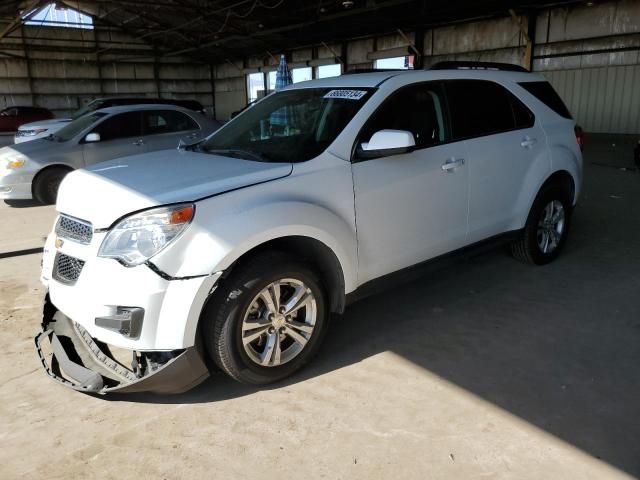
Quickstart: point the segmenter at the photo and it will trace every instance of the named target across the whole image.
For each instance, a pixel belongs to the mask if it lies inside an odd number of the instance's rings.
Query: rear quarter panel
[[[530,209],[538,193],[546,181],[555,173],[559,171],[566,171],[571,175],[574,181],[575,189],[573,203],[576,203],[581,189],[582,179],[582,154],[576,140],[574,129],[575,125],[574,120],[563,118],[515,82],[509,85],[510,90],[532,110],[536,117],[536,122],[542,129],[545,135],[546,149],[544,161],[537,161],[537,166],[529,171],[524,183],[526,186],[523,190],[519,200],[520,219],[513,228],[520,228],[524,226]],[[527,79],[542,81],[544,77]]]

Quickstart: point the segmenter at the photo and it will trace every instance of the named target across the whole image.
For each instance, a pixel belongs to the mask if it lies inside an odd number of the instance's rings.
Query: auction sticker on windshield
[[[325,94],[324,98],[342,99],[353,100],[359,100],[366,95],[367,91],[357,90],[332,90],[326,94]]]

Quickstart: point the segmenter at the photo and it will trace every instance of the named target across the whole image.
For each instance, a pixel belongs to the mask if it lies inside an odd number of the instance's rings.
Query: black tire
[[[56,167],[46,169],[35,178],[35,182],[33,188],[33,193],[36,200],[45,205],[55,204],[60,184],[70,170],[68,169]]]
[[[519,233],[517,238],[511,243],[511,253],[516,259],[525,263],[536,265],[545,265],[555,260],[560,253],[566,241],[571,221],[572,207],[572,202],[571,195],[562,188],[555,186],[550,186],[543,189],[536,198],[531,209],[524,229]],[[538,243],[539,225],[545,214],[545,208],[554,201],[560,202],[564,211],[564,226],[555,247],[551,251],[545,252]]]
[[[228,278],[223,281],[207,305],[202,321],[202,333],[205,345],[210,357],[219,368],[239,382],[255,385],[264,385],[278,381],[291,375],[310,361],[317,352],[325,334],[328,321],[326,294],[318,277],[306,264],[280,252],[269,252],[255,257],[237,267]],[[283,279],[292,279],[300,281],[311,291],[315,299],[316,313],[315,324],[306,344],[299,353],[287,362],[277,366],[262,366],[251,359],[242,342],[242,325],[245,314],[252,304],[257,295],[273,282]],[[306,312],[303,308],[298,312]]]

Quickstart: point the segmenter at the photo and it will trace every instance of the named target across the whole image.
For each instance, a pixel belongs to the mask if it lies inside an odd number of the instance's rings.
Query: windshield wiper
[[[271,160],[266,155],[256,152],[248,150],[238,149],[199,149],[205,153],[222,155],[229,156],[238,156],[241,158],[250,157],[248,158],[262,162],[268,162]]]

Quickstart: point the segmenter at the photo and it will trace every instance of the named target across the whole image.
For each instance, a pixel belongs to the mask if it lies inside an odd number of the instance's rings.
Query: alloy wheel
[[[549,254],[553,252],[558,248],[564,232],[565,224],[565,210],[562,203],[557,200],[553,200],[546,205],[542,212],[538,225],[536,239],[541,252],[545,254]]]
[[[301,281],[293,278],[284,278],[271,283],[258,293],[251,302],[244,316],[242,323],[242,343],[244,351],[251,360],[258,365],[265,367],[275,367],[285,364],[293,359],[303,351],[313,334],[317,317],[317,305],[315,297],[311,289]]]

